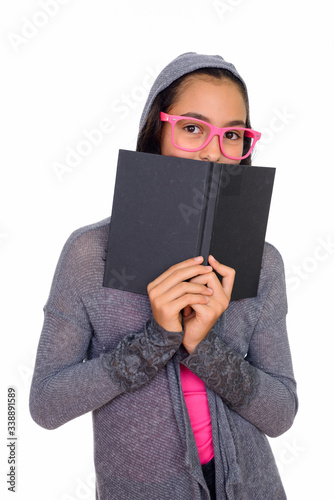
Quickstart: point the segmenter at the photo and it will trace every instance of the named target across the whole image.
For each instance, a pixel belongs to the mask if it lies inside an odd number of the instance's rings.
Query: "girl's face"
[[[237,85],[229,80],[219,80],[213,77],[199,76],[186,81],[185,89],[181,89],[179,97],[176,102],[167,112],[173,115],[182,115],[186,114],[195,118],[199,118],[216,126],[221,127],[235,126],[246,127],[246,106],[242,95]],[[161,144],[161,154],[163,155],[221,163],[235,164],[239,164],[241,160],[233,160],[224,156],[220,148],[218,136],[214,136],[209,144],[201,150],[194,152],[183,151],[177,148],[172,144],[171,137],[171,125],[165,122],[162,127]]]

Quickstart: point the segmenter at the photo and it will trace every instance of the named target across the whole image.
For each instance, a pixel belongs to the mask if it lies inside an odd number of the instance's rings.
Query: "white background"
[[[277,167],[277,172],[267,237],[282,253],[286,268],[289,302],[288,326],[300,401],[300,408],[293,427],[284,435],[271,441],[289,500],[334,499],[332,488],[332,464],[327,457],[333,443],[331,406],[332,388],[334,230],[333,225],[333,33],[330,1],[206,0],[158,2],[154,0],[66,0],[1,2],[1,103],[1,195],[0,232],[2,349],[0,454],[1,460],[1,497],[41,500],[94,500],[93,455],[91,415],[86,415],[54,431],[46,431],[33,423],[28,410],[28,398],[35,354],[43,321],[42,307],[46,301],[55,267],[63,244],[74,229],[110,216],[118,148],[134,149],[139,117],[154,75],[176,56],[187,51],[221,55],[236,66],[248,85],[253,128],[264,133],[253,164]],[[18,399],[17,492],[15,496],[7,491],[6,402],[8,386],[16,386]],[[103,140],[76,158],[76,166],[66,164],[70,150],[81,151],[85,133],[99,127],[101,123],[109,123],[112,132],[103,132]],[[60,175],[59,164],[68,168]]]

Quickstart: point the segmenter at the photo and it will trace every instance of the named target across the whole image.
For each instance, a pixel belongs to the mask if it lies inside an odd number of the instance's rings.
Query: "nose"
[[[224,157],[220,147],[219,140],[219,138],[216,134],[207,145],[206,147],[201,150],[200,149],[199,155],[200,159],[204,161],[217,162],[217,163],[222,162],[226,162],[227,158]]]

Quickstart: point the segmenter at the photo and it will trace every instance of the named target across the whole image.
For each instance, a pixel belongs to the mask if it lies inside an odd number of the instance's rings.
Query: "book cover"
[[[256,296],[275,172],[274,168],[213,163],[159,155],[120,150],[116,175],[103,286],[147,295],[147,285],[171,266],[183,260],[203,254],[205,265],[210,252],[220,262],[236,269],[236,277],[231,300]]]

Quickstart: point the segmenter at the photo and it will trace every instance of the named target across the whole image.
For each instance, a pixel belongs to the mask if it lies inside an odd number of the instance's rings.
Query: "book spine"
[[[203,203],[203,214],[201,235],[199,241],[199,251],[198,255],[202,255],[204,259],[203,265],[207,265],[210,248],[213,225],[217,198],[219,190],[220,172],[221,169],[218,163],[210,163],[210,167],[209,167]]]

